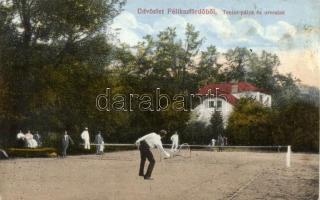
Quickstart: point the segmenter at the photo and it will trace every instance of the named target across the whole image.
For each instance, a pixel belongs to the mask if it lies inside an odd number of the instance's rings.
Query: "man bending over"
[[[140,154],[141,161],[140,162],[139,176],[143,176],[145,180],[152,180],[151,176],[152,174],[153,169],[155,165],[155,160],[151,151],[149,150],[156,147],[164,154],[165,158],[169,158],[170,154],[166,152],[163,148],[161,140],[166,134],[167,132],[164,130],[160,130],[159,134],[155,133],[154,132],[146,135],[140,138],[136,141],[136,145],[138,145],[139,146]],[[144,175],[144,167],[146,159],[148,159],[149,163],[148,168],[146,173]]]

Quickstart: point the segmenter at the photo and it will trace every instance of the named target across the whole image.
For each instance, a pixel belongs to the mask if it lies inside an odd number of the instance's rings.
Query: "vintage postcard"
[[[74,0],[0,0],[0,200],[221,200],[319,200],[319,138],[320,2],[310,0]]]

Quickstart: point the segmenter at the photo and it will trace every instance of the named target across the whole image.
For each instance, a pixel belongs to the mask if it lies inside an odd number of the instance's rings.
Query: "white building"
[[[237,83],[227,83],[209,84],[199,89],[198,95],[199,94],[204,96],[203,100],[193,111],[191,117],[191,121],[201,121],[208,125],[210,124],[210,119],[215,110],[220,111],[223,119],[224,125],[225,127],[228,119],[233,110],[235,103],[236,105],[237,100],[243,97],[251,98],[255,99],[265,106],[271,107],[271,96],[262,89],[257,88],[256,86],[250,83],[246,82],[239,82]]]

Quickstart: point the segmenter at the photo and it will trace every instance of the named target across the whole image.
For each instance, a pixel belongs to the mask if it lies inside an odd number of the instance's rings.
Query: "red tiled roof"
[[[237,102],[237,98],[233,95],[232,94],[232,85],[237,84],[238,86],[238,92],[253,91],[263,91],[252,84],[247,82],[240,82],[236,83],[225,83],[209,84],[199,89],[198,94],[204,95],[208,94],[209,90],[211,90],[211,94],[214,95],[215,95],[216,91],[216,88],[218,88],[217,92],[218,97],[225,97],[227,101],[233,105]]]
[[[199,89],[199,94],[207,94],[210,88],[213,94],[215,93],[215,89],[218,88],[219,88],[218,91],[222,91],[224,93],[231,94],[232,88],[233,83],[219,83],[215,84],[209,84]],[[262,90],[258,88],[254,85],[250,83],[246,82],[241,82],[237,83],[234,83],[238,85],[238,92],[251,91],[262,91]]]

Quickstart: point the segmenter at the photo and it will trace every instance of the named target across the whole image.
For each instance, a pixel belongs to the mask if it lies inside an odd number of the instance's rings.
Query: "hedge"
[[[8,151],[7,152],[9,156],[10,157],[57,157],[57,153],[58,153],[57,149],[53,148],[10,148],[6,150]]]

